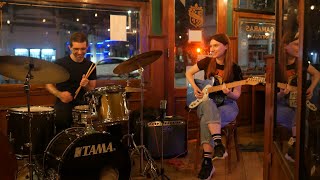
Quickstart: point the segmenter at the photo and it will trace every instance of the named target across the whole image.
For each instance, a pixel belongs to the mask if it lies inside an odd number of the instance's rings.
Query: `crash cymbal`
[[[162,54],[162,51],[151,51],[147,52],[134,56],[131,58],[119,64],[113,71],[113,73],[118,74],[122,74],[129,73],[140,68],[140,67],[144,67],[152,63],[158,59],[159,59]]]
[[[18,56],[0,56],[0,74],[9,78],[15,79],[17,80],[24,81],[29,70],[29,66],[33,67],[31,71],[32,76],[30,82],[34,84],[39,84],[56,83],[63,82],[69,79],[69,73],[62,67],[56,64],[43,60],[35,58],[30,57]]]
[[[128,93],[133,92],[141,92],[141,88],[129,87],[125,87],[125,92],[130,92]],[[147,90],[143,89],[144,92]]]

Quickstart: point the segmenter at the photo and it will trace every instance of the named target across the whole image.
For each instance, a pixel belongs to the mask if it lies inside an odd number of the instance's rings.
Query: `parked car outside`
[[[127,60],[128,60],[128,58],[116,57],[109,57],[102,60],[98,61],[96,68],[97,72],[97,77],[98,79],[105,78],[120,77],[120,75],[118,74],[114,74],[113,71],[118,65]],[[129,77],[135,77],[139,76],[138,70],[136,70],[134,71],[129,73]]]

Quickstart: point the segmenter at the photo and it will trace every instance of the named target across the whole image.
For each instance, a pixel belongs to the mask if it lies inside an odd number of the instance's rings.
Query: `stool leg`
[[[238,140],[237,131],[237,127],[234,127],[233,131],[234,141],[236,153],[238,163],[240,160],[240,153],[238,145]]]
[[[227,159],[228,157],[227,161],[228,167],[228,173],[231,173],[231,149],[230,145],[231,141],[232,133],[231,129],[228,127],[227,126],[226,133],[226,146],[228,155]]]
[[[198,169],[199,159],[200,143],[200,131],[198,134],[198,140],[197,138],[196,143],[195,154],[194,152],[195,156],[194,167],[194,170],[197,174]]]

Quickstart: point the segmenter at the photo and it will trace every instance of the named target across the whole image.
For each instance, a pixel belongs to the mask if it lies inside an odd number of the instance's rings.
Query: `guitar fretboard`
[[[245,85],[247,80],[240,80],[242,81],[237,81],[229,83],[226,84],[227,89],[228,88],[231,88],[236,87],[241,85]],[[213,86],[209,88],[208,89],[208,93],[210,93],[220,91],[222,90],[223,85],[219,85],[217,86]]]

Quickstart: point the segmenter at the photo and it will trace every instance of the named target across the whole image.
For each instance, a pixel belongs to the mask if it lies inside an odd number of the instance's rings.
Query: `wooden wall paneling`
[[[218,0],[217,3],[217,32],[220,33],[227,33],[227,2],[223,0]]]
[[[165,61],[167,61],[166,52],[164,45],[165,37],[163,36],[149,36],[150,46],[150,50],[159,50],[163,51],[163,53],[161,57],[150,65],[150,79],[152,79],[148,82],[148,86],[149,86],[151,91],[150,92],[146,92],[146,99],[145,103],[149,106],[158,108],[159,106],[160,100],[165,99],[165,80],[165,74],[167,73],[165,70]]]
[[[238,40],[237,36],[231,36],[229,37],[231,42],[230,41],[231,45],[230,48],[232,52],[232,57],[235,62],[238,63]]]
[[[198,138],[199,128],[199,118],[198,118],[196,113],[196,109],[191,111],[188,119],[188,111],[186,108],[186,89],[184,88],[179,88],[181,89],[176,89],[174,94],[175,100],[175,111],[174,113],[175,115],[183,117],[188,124],[188,138],[190,139],[194,139]]]
[[[66,3],[84,4],[101,5],[106,5],[118,7],[120,6],[121,8],[126,7],[135,7],[139,8],[145,4],[147,3],[145,2],[139,2],[127,0],[116,0],[118,1],[112,0],[45,0],[49,2]],[[21,2],[25,2],[25,0],[18,0],[18,2],[21,1]]]
[[[305,5],[308,9],[306,1],[299,0],[298,3],[298,18],[299,26],[298,30],[300,35],[299,38],[299,54],[298,61],[297,72],[299,72],[297,80],[297,85],[298,89],[297,94],[297,107],[301,107],[296,109],[296,139],[296,150],[295,167],[294,176],[295,180],[299,180],[303,178],[309,177],[309,175],[305,176],[310,172],[306,172],[304,169],[306,165],[305,161],[307,156],[304,150],[304,146],[308,144],[305,140],[308,132],[306,129],[306,125],[305,121],[306,115],[306,102],[305,104],[306,98],[301,94],[306,93],[302,89],[305,82],[307,78],[307,74],[303,67],[304,62],[303,58],[307,59],[308,55],[303,53],[307,53],[307,45],[303,43],[308,41],[304,41],[305,29],[306,33],[310,33],[307,31],[309,24],[305,23],[305,19],[307,16],[305,13]]]
[[[270,173],[270,180],[291,180],[295,178],[289,174],[286,173],[289,171],[285,170],[285,169],[289,168],[285,166],[287,164],[282,162],[286,160],[280,155],[284,152],[279,151],[280,147],[279,146],[278,148],[276,143],[274,143],[271,149],[272,155],[272,165],[270,171],[273,173]]]
[[[175,1],[169,0],[163,0],[162,3],[162,18],[163,36],[166,37],[164,41],[165,45],[164,44],[166,60],[165,63],[165,70],[164,74],[165,78],[165,96],[168,102],[167,110],[167,114],[170,115],[175,115],[175,95],[174,97],[175,89],[175,76],[174,78],[175,72],[175,19],[175,15],[171,15],[176,13],[175,12]]]
[[[251,96],[251,94],[250,87],[245,85],[246,86],[242,86],[241,91],[241,95],[237,102],[239,109],[239,113],[237,117],[237,123],[238,125],[242,125],[249,124],[250,122],[251,117],[251,113],[249,113],[251,110],[251,106],[248,106]]]
[[[274,117],[274,103],[275,77],[275,61],[274,56],[270,55],[266,56],[265,55],[266,63],[266,72],[265,99],[265,117],[264,122],[265,120],[264,127],[264,157],[263,176],[265,180],[271,179],[270,178],[271,166],[272,157],[273,159],[272,152],[273,137]],[[273,162],[274,165],[277,162]]]

